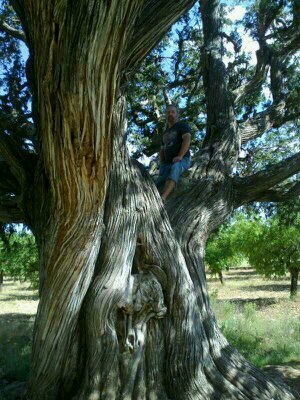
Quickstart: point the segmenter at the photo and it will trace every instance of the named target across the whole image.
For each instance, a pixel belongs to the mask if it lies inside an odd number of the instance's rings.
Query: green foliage
[[[224,226],[215,234],[210,238],[207,245],[206,262],[211,273],[215,274],[227,269],[231,266],[237,265],[245,258],[257,272],[269,278],[282,276],[288,273],[293,269],[300,269],[300,200],[288,203],[284,203],[280,205],[273,211],[273,215],[269,218],[260,217],[253,214],[249,217],[244,214],[239,214],[231,223]]]
[[[295,226],[283,227],[275,217],[269,224],[259,224],[256,228],[255,234],[252,239],[253,245],[247,251],[250,264],[260,273],[261,273],[268,277],[275,276],[281,276],[289,272],[292,267],[300,267],[300,234],[299,229]]]
[[[27,280],[31,282],[36,287],[38,283],[38,255],[35,240],[33,235],[26,232],[14,233],[9,235],[6,243],[2,240],[0,240],[0,268],[5,274],[22,281]]]
[[[260,273],[267,277],[276,276],[281,276],[289,272],[292,268],[300,269],[300,212],[299,201],[287,203],[279,205],[273,216],[267,219],[259,218],[246,219],[245,217],[240,217],[234,226],[237,231],[238,242],[237,244],[242,252],[246,255],[251,265]]]
[[[236,231],[234,225],[230,226],[226,225],[220,228],[218,232],[212,235],[208,241],[206,249],[206,254],[205,261],[209,268],[210,273],[214,274],[218,274],[223,270],[227,270],[231,267],[236,266],[241,263],[244,257],[243,253],[240,251],[236,245]]]

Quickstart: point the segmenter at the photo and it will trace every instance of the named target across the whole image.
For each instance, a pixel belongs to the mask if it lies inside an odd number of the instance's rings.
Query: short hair
[[[178,115],[179,113],[179,109],[177,105],[172,103],[170,104],[168,104],[166,108],[166,110],[171,107],[175,108],[177,112]]]

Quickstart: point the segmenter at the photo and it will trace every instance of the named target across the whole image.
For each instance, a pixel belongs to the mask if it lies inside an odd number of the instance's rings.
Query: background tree
[[[38,281],[38,256],[35,241],[33,235],[27,232],[21,232],[17,233],[13,233],[4,238],[0,242],[0,263],[3,274],[18,280],[22,281],[29,280],[34,287],[37,287]]]
[[[218,233],[212,235],[208,242],[206,256],[206,261],[210,269],[214,273],[224,270],[244,259],[259,273],[267,277],[276,277],[283,276],[290,272],[291,278],[290,292],[292,297],[297,294],[297,286],[299,270],[299,202],[292,201],[276,206],[271,216],[267,217],[252,212],[250,216],[243,214],[238,215],[229,225],[222,226]]]
[[[189,184],[169,201],[165,211],[154,184],[139,164],[130,160],[125,146],[126,114],[125,98],[134,73],[174,23],[194,5],[194,1],[104,1],[85,0],[74,4],[66,1],[40,2],[14,0],[13,5],[22,25],[22,32],[9,7],[4,8],[9,15],[1,31],[17,40],[24,40],[29,48],[29,58],[26,67],[27,86],[32,94],[32,112],[26,112],[26,101],[16,104],[8,83],[3,103],[8,109],[1,118],[0,152],[2,157],[1,180],[1,220],[6,223],[23,221],[34,231],[40,257],[40,300],[35,326],[31,377],[28,394],[29,399],[87,398],[218,399],[224,398],[294,399],[295,395],[269,378],[244,359],[223,337],[217,325],[208,300],[203,262],[207,238],[236,207],[254,201],[287,199],[299,192],[299,181],[277,190],[277,185],[299,172],[300,154],[296,153],[252,174],[235,176],[233,168],[237,166],[242,143],[260,137],[269,128],[277,128],[299,116],[299,104],[293,100],[295,87],[289,89],[285,66],[292,64],[299,45],[299,11],[297,2],[255,2],[249,17],[249,30],[259,45],[256,67],[242,73],[240,64],[226,68],[224,62],[224,12],[218,1],[200,1],[203,41],[201,45],[201,80],[206,129],[189,176]],[[269,72],[273,102],[261,111],[253,112]],[[174,71],[181,81],[181,60]],[[21,95],[25,84],[20,80],[18,88]]]
[[[209,269],[209,272],[213,274],[217,274],[222,284],[224,284],[223,271],[228,271],[230,267],[232,267],[240,265],[242,261],[246,259],[245,255],[239,245],[240,241],[238,240],[239,232],[234,223],[230,225],[226,224],[221,226],[218,230],[211,235],[207,243],[206,250],[205,262]]]
[[[300,249],[299,234],[299,200],[280,204],[276,207],[275,214],[265,222],[257,220],[253,223],[244,221],[240,227],[240,233],[239,237],[242,243],[241,246],[247,255],[250,263],[258,272],[263,274],[268,277],[273,276],[281,276],[290,273],[291,278],[290,293],[292,297],[297,295],[297,289],[299,270]]]

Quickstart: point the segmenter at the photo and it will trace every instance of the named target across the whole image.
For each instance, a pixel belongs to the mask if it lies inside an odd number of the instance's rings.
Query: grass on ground
[[[225,284],[221,285],[218,279],[208,275],[208,288],[212,304],[218,323],[229,342],[250,361],[258,367],[269,365],[300,364],[300,299],[290,300],[289,295],[289,276],[278,279],[267,280],[256,274],[253,269],[246,267],[238,269],[232,269],[224,273]]]
[[[29,283],[21,283],[6,279],[0,294],[0,379],[4,379],[8,381],[23,381],[27,380],[29,373],[30,363],[31,345],[33,326],[38,300],[37,292],[30,289]]]
[[[267,314],[259,313],[255,304],[248,303],[241,309],[235,304],[228,302],[218,302],[215,298],[213,301],[213,307],[220,327],[225,336],[232,345],[250,361],[258,367],[262,367],[267,365],[288,364],[292,362],[300,362],[300,320],[295,318],[291,318],[287,315],[281,316],[277,319],[270,319]]]

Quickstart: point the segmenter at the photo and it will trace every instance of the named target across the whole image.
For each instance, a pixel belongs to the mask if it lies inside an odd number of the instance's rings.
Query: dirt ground
[[[32,290],[29,283],[20,283],[20,282],[7,279],[4,279],[4,284],[0,291],[0,324],[11,321],[12,322],[19,322],[31,320],[32,321],[34,320],[38,305],[38,295],[36,290]]]
[[[208,274],[207,275],[208,292],[217,296],[218,301],[229,301],[239,306],[243,305],[250,302],[256,305],[258,312],[267,313],[271,318],[275,318],[281,314],[286,314],[288,309],[289,316],[300,319],[300,294],[298,299],[291,301],[289,292],[290,284],[290,280],[288,276],[276,279],[267,279],[260,276],[250,267],[244,267],[229,270],[224,272],[224,286],[220,283],[219,279]]]

